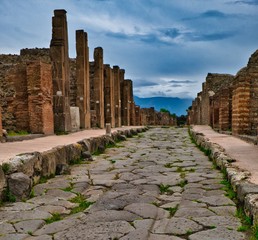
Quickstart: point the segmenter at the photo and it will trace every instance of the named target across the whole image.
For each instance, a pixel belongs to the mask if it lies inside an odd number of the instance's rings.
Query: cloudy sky
[[[104,50],[104,62],[112,65],[118,65],[126,71],[125,77],[134,81],[134,94],[140,97],[165,96],[188,98],[193,98],[201,88],[201,84],[205,79],[208,72],[217,73],[226,73],[235,74],[238,70],[246,65],[250,56],[258,47],[258,0],[25,0],[1,0],[0,9],[0,54],[19,53],[20,48],[49,47],[51,36],[51,19],[54,9],[67,9],[69,40],[69,47],[70,57],[75,57],[75,29],[84,29],[88,34],[91,60],[94,47],[101,46]]]

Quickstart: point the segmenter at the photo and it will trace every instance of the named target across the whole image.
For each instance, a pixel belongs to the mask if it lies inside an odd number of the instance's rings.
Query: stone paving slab
[[[219,171],[213,168],[212,163],[203,153],[199,151],[191,141],[186,128],[152,128],[146,132],[120,143],[124,147],[116,147],[106,150],[104,154],[95,157],[92,162],[73,165],[70,174],[62,175],[35,186],[36,196],[24,202],[6,204],[0,208],[0,239],[49,240],[105,240],[109,239],[150,240],[217,239],[229,239],[244,240],[248,238],[237,230],[240,225],[239,219],[234,217],[236,206],[234,202],[224,196],[226,194],[221,183],[222,177]]]

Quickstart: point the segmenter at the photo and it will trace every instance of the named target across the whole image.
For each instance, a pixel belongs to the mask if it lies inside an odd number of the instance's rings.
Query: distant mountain
[[[192,105],[192,99],[185,99],[170,97],[156,97],[146,98],[142,98],[135,96],[134,95],[134,100],[136,104],[137,106],[138,104],[141,108],[145,108],[154,107],[156,111],[158,111],[162,108],[169,110],[171,114],[174,113],[178,116],[185,115],[187,114],[186,109],[187,111],[188,107]]]

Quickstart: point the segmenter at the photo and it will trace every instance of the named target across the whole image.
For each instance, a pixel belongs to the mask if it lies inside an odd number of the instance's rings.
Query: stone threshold
[[[238,167],[231,165],[235,160],[230,157],[225,153],[225,149],[219,145],[210,141],[209,139],[205,137],[203,133],[196,131],[190,126],[190,133],[193,138],[199,146],[205,149],[210,151],[210,156],[216,164],[221,170],[227,174],[227,177],[231,184],[234,191],[236,192],[238,201],[243,207],[245,212],[247,216],[251,217],[253,220],[253,225],[258,224],[258,185],[250,182],[248,179],[251,175],[249,171],[239,169]]]
[[[6,197],[6,193],[14,195],[19,202],[29,197],[32,187],[38,183],[41,178],[49,178],[55,176],[59,167],[66,169],[71,164],[72,164],[80,159],[83,159],[86,154],[86,158],[91,158],[91,154],[104,151],[106,147],[111,146],[117,141],[126,140],[127,137],[131,137],[147,130],[147,127],[139,127],[135,128],[125,129],[115,131],[109,134],[106,134],[99,136],[81,139],[75,143],[58,146],[46,151],[38,152],[32,152],[19,154],[0,165],[0,200],[2,200]]]

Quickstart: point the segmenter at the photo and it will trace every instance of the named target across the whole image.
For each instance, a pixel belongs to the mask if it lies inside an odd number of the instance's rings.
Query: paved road
[[[238,240],[246,239],[245,235],[237,230],[241,223],[235,216],[236,208],[234,202],[225,196],[220,183],[222,179],[221,173],[213,167],[207,157],[192,144],[187,133],[187,129],[155,128],[124,142],[118,143],[120,147],[109,149],[103,154],[94,158],[95,160],[89,164],[73,165],[71,175],[60,176],[34,187],[34,197],[24,202],[16,203],[1,207],[0,218],[0,239],[53,240],[113,240],[117,239],[124,240],[128,239],[133,240],[178,240],[182,239],[197,240]],[[63,219],[46,225],[46,219],[53,220],[53,215],[57,218],[62,215]],[[89,208],[83,210],[89,203],[93,203]]]

